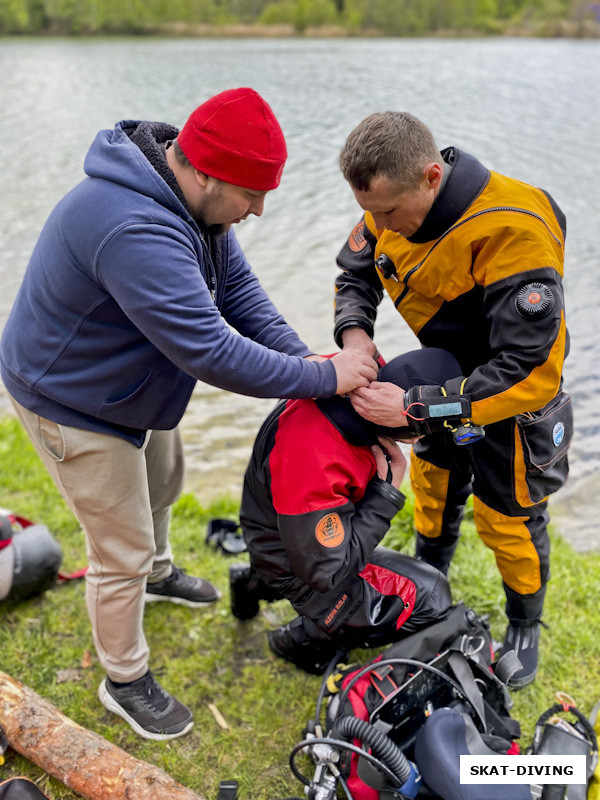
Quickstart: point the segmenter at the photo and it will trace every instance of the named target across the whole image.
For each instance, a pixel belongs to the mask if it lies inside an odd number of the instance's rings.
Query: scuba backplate
[[[308,797],[317,800],[333,800],[338,784],[351,800],[397,800],[401,798],[446,798],[447,794],[436,794],[426,782],[440,768],[439,757],[430,758],[429,741],[417,746],[426,726],[438,709],[456,716],[452,724],[469,731],[468,742],[476,741],[479,748],[495,754],[511,754],[519,751],[514,741],[520,734],[520,725],[509,715],[512,702],[505,685],[492,668],[493,655],[487,621],[462,604],[457,604],[444,619],[396,642],[363,666],[340,669],[333,660],[321,688],[315,718],[307,727],[305,740],[295,747],[290,757],[291,770],[307,787]],[[316,766],[313,781],[306,779],[297,768],[295,761],[300,750],[311,755]],[[327,693],[329,697],[326,713],[325,737],[320,722],[321,706]],[[478,800],[495,800],[493,788],[478,796]],[[516,800],[530,800],[529,789],[514,795]],[[435,731],[429,726],[437,754],[436,734],[441,728],[436,719]],[[453,765],[458,763],[457,753],[447,752]],[[511,670],[504,665],[504,676]]]

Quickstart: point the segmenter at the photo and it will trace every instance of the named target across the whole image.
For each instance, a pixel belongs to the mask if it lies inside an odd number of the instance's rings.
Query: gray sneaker
[[[143,677],[131,683],[120,686],[116,685],[107,677],[99,684],[98,695],[101,703],[110,711],[124,719],[138,735],[144,738],[158,741],[172,739],[188,733],[194,725],[191,711],[168,693],[159,685],[149,670]]]
[[[147,583],[145,597],[146,602],[166,601],[190,607],[201,607],[211,604],[220,598],[221,594],[210,582],[203,579],[187,575],[183,569],[173,566],[171,575],[165,579],[156,583]]]

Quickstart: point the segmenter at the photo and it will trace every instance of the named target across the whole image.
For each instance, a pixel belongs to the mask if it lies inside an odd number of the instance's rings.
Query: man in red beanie
[[[367,385],[377,374],[372,357],[349,351],[325,361],[314,355],[278,313],[251,270],[230,226],[252,214],[261,215],[266,193],[278,185],[286,158],[285,138],[269,106],[254,90],[244,88],[223,92],[195,110],[181,132],[165,123],[125,121],[98,134],[85,160],[86,178],[58,203],[40,235],[4,333],[0,349],[1,376],[21,421],[66,501],[80,522],[88,542],[87,602],[97,654],[107,674],[98,691],[101,702],[145,738],[160,740],[184,735],[193,725],[191,711],[160,687],[148,668],[149,652],[142,629],[144,601],[169,601],[197,608],[216,601],[220,594],[209,582],[188,575],[174,565],[168,539],[170,508],[180,493],[183,477],[183,451],[177,428],[197,380],[231,391],[261,397],[327,397]]]

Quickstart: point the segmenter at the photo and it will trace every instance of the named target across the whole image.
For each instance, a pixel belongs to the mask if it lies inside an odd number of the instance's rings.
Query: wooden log
[[[0,723],[11,747],[87,800],[204,800],[200,796],[175,781],[163,770],[131,756],[99,735],[82,727],[64,715],[55,707],[19,681],[0,671]]]

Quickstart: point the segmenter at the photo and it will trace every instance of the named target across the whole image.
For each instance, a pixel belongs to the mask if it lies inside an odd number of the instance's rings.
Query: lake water
[[[600,300],[600,185],[598,76],[600,72],[600,41],[496,39],[442,40],[351,39],[347,40],[182,40],[117,38],[113,39],[0,39],[0,140],[4,142],[0,160],[0,329],[4,324],[38,233],[56,201],[83,177],[82,159],[97,131],[123,119],[153,119],[182,125],[193,108],[216,91],[248,84],[263,94],[277,113],[288,140],[289,159],[280,188],[268,197],[264,217],[243,222],[236,230],[252,265],[281,312],[314,350],[332,352],[332,300],[336,254],[360,212],[337,167],[337,155],[348,133],[368,113],[390,109],[410,111],[428,124],[441,148],[453,144],[473,153],[491,168],[549,190],[567,215],[568,227],[565,287],[572,350],[565,368],[566,387],[575,401],[576,425],[569,483],[552,501],[553,517],[563,535],[579,549],[600,549],[600,425],[596,419],[600,387],[600,340],[597,308]],[[273,402],[236,396],[199,384],[182,424],[188,459],[187,485],[205,501],[223,492],[238,493],[254,435]],[[375,339],[387,358],[415,346],[415,340],[389,302],[383,302]],[[0,385],[0,412],[10,408]]]

